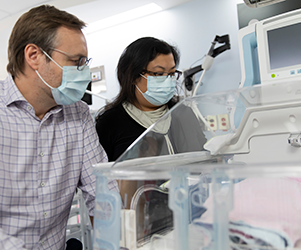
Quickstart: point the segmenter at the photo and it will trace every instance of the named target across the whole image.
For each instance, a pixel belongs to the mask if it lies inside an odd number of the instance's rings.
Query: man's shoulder
[[[6,104],[9,102],[13,101],[14,99],[18,99],[20,98],[20,94],[18,94],[19,90],[17,89],[11,76],[12,75],[8,75],[4,80],[2,78],[0,81],[0,102]]]
[[[7,79],[3,80],[1,78],[0,83],[0,99],[2,99],[2,97],[6,95],[7,91],[7,87],[6,87],[8,84]]]
[[[77,110],[85,110],[85,111],[89,110],[89,108],[88,104],[82,101],[79,101],[75,103],[70,105],[63,105],[64,108],[72,110],[76,109]]]
[[[84,102],[83,101],[79,101],[75,103],[70,105],[63,105],[64,115],[67,116],[76,116],[77,118],[81,118],[85,119],[85,117],[90,116],[90,109],[88,105]]]

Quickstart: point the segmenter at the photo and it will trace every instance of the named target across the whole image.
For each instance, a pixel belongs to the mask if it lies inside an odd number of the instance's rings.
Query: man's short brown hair
[[[71,14],[48,5],[41,5],[41,6],[33,8],[21,16],[16,23],[10,36],[8,50],[8,60],[7,71],[14,77],[21,73],[24,74],[23,70],[24,68],[24,50],[27,44],[33,43],[38,46],[51,55],[50,50],[51,47],[55,47],[55,41],[57,29],[62,26],[73,29],[80,30],[86,26],[86,24],[75,16]]]

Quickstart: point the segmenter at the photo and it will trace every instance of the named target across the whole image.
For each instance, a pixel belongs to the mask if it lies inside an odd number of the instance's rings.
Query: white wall
[[[89,52],[89,56],[93,58],[92,67],[104,65],[105,69],[107,88],[107,92],[100,93],[110,99],[114,98],[117,94],[119,90],[119,85],[116,76],[116,68],[118,60],[125,47],[138,38],[145,36],[152,36],[166,41],[178,47],[181,53],[181,58],[179,69],[184,69],[188,68],[197,60],[203,57],[208,51],[216,35],[222,35],[229,34],[230,38],[231,48],[215,58],[213,65],[209,71],[207,71],[203,80],[204,85],[199,88],[198,94],[227,90],[237,88],[240,81],[240,68],[237,35],[238,30],[237,9],[237,3],[241,3],[242,0],[197,0],[139,19],[87,35],[87,39]],[[93,96],[93,102],[92,109],[98,109],[105,104],[103,100]],[[200,65],[203,61],[201,60],[192,66]],[[216,47],[221,46],[217,43]]]
[[[237,13],[237,3],[242,3],[244,0],[195,0],[155,14],[87,35],[89,54],[93,59],[91,67],[105,65],[105,71],[107,87],[107,91],[100,94],[112,100],[119,91],[119,85],[116,78],[116,68],[118,60],[125,47],[138,38],[145,36],[153,36],[157,38],[162,39],[178,47],[181,54],[181,58],[179,69],[187,69],[197,60],[201,58],[208,52],[215,35],[219,35],[230,34],[231,49],[218,56],[215,60],[211,68],[205,75],[203,81],[204,85],[199,88],[199,93],[206,93],[220,91],[237,88],[240,80],[240,68],[237,39],[238,26]],[[7,55],[3,55],[7,50],[7,41],[2,41],[2,48],[3,52],[0,56],[0,79],[4,79],[7,75],[6,71]],[[100,108],[105,104],[104,100],[98,98],[93,96],[93,105],[90,107],[95,110]],[[4,23],[0,28],[2,37],[8,39],[12,27],[7,27],[3,28]],[[192,66],[200,65],[203,61],[201,60]],[[195,76],[200,77],[200,73]]]

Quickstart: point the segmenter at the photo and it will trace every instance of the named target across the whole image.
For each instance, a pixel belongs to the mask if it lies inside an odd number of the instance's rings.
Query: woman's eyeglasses
[[[176,77],[176,79],[177,81],[182,74],[182,72],[177,70],[173,72],[154,72],[146,70],[145,70],[141,72],[143,73],[141,74],[148,74],[155,77],[160,76],[166,76],[167,79],[168,76],[172,77]]]

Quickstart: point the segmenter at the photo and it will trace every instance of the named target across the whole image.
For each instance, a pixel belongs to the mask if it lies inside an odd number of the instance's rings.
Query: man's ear
[[[37,45],[33,44],[29,44],[25,46],[24,53],[25,63],[27,63],[33,70],[37,70],[39,65],[40,64],[43,57],[42,56],[44,55],[40,48]]]

